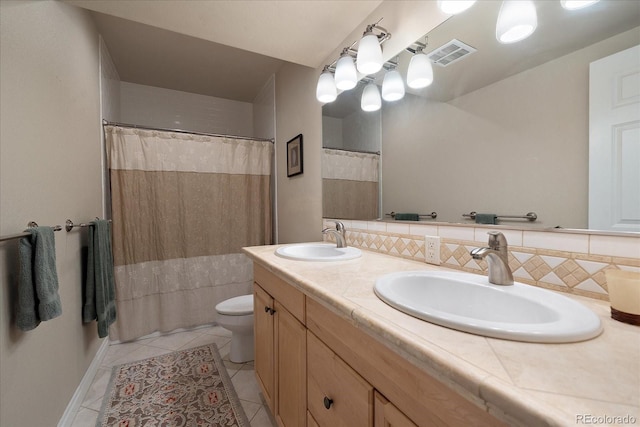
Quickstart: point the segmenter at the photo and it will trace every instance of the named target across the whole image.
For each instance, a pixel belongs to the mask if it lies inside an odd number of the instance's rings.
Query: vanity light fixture
[[[498,17],[496,28],[496,38],[500,43],[507,44],[520,41],[530,36],[535,30],[537,26],[537,15],[535,6],[531,0],[505,0],[502,4]]]
[[[335,84],[338,90],[349,90],[354,88],[357,84],[358,80],[356,68],[352,58],[348,52],[348,48],[345,48],[337,62],[335,74]]]
[[[575,10],[584,8],[592,5],[598,2],[600,0],[561,0],[561,4],[564,9],[569,10]]]
[[[361,107],[363,111],[371,112],[379,110],[381,107],[381,98],[380,93],[378,87],[374,82],[369,82],[365,87],[362,94],[361,103]]]
[[[470,8],[477,0],[438,0],[438,6],[442,12],[453,15],[461,13]]]
[[[429,86],[433,81],[433,69],[431,61],[423,51],[426,45],[420,43],[413,56],[410,61],[407,74],[407,85],[412,88],[417,89]]]
[[[325,66],[322,73],[319,78],[317,85],[316,93],[316,97],[319,102],[325,103],[329,103],[335,101],[337,97],[337,89],[334,77],[329,68],[329,66]]]
[[[388,70],[385,74],[382,86],[382,98],[386,101],[390,102],[399,100],[403,98],[405,94],[404,82],[403,81],[400,73],[396,68]]]
[[[381,21],[376,22],[378,23],[368,25],[358,46],[356,61],[357,70],[361,73],[366,75],[376,73],[381,70],[384,62],[382,52],[381,44],[391,37],[387,30],[377,24]],[[374,33],[374,28],[381,32],[379,35]]]

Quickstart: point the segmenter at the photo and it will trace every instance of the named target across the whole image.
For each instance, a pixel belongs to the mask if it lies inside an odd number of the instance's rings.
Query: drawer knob
[[[323,404],[324,402],[324,406],[326,409],[330,409],[330,408],[333,403],[333,400],[325,396],[324,399]]]

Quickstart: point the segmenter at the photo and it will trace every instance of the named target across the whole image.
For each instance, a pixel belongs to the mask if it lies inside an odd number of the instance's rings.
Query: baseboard
[[[68,427],[72,425],[75,416],[80,408],[97,372],[98,368],[100,367],[109,347],[109,340],[108,339],[104,339],[89,367],[85,373],[72,398],[67,406],[65,411],[57,426],[60,427]]]

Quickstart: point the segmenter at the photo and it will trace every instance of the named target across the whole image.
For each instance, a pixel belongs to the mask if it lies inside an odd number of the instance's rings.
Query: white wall
[[[321,166],[322,133],[321,106],[315,98],[315,89],[319,73],[313,69],[293,64],[287,64],[280,69],[276,76],[276,154],[278,195],[277,200],[279,243],[288,243],[321,240],[322,219]],[[287,178],[286,163],[286,142],[299,134],[303,134],[303,174]]]
[[[400,103],[383,105],[383,208],[385,212],[438,212],[438,221],[463,222],[462,214],[472,211],[510,215],[521,215],[534,210],[538,215],[536,226],[575,228],[587,228],[589,114],[588,109],[588,69],[591,61],[638,43],[640,31],[637,29],[526,71],[446,103],[431,102],[419,97],[409,95]]]
[[[322,116],[322,129],[323,147],[328,148],[344,148],[343,135],[343,119],[326,116]]]
[[[153,127],[188,130],[197,132],[226,134],[244,136],[254,136],[253,125],[253,104],[208,96],[136,84],[122,81],[120,85],[120,121],[124,123]]]
[[[98,33],[87,13],[59,1],[1,1],[0,6],[0,235],[13,234],[24,230],[28,221],[35,220],[41,225],[63,224],[67,217],[78,223],[102,215],[101,190]],[[14,325],[15,300],[18,273],[16,240],[0,242],[0,426],[56,426],[102,341],[97,338],[96,323],[82,325],[82,277],[81,246],[86,243],[86,233],[83,229],[70,232],[56,231],[56,254],[63,316],[45,322],[30,332],[21,332]]]

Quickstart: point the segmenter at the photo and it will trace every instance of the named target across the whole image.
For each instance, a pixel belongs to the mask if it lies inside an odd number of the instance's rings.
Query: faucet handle
[[[345,228],[344,224],[341,221],[335,220],[332,221],[336,224],[336,230],[340,232],[344,233],[345,229]]]
[[[496,250],[502,247],[507,248],[507,242],[506,238],[502,232],[496,231],[490,231],[486,233],[490,236],[489,237],[488,244],[490,248]]]

